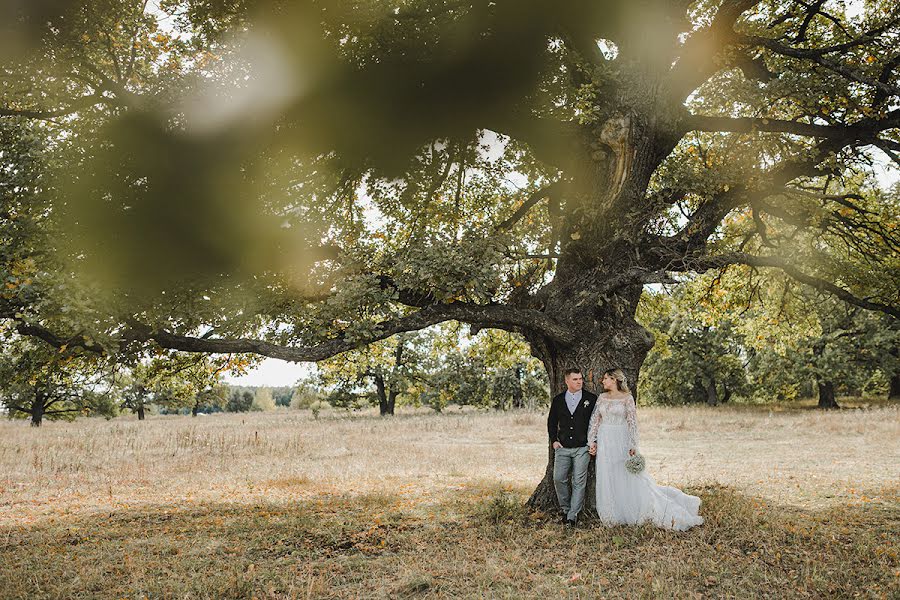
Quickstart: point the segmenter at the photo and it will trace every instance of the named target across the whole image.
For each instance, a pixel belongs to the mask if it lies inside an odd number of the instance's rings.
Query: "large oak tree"
[[[4,248],[6,286],[0,311],[23,334],[100,353],[140,353],[148,344],[184,352],[253,353],[291,361],[318,361],[391,336],[451,320],[520,333],[546,367],[553,388],[561,388],[564,368],[578,364],[592,381],[605,368],[621,366],[634,387],[653,338],[634,318],[645,285],[739,264],[783,271],[807,287],[867,310],[900,315],[896,195],[880,192],[873,175],[878,160],[900,163],[900,10],[891,0],[869,1],[851,15],[840,1],[679,0],[534,2],[440,0],[303,2],[168,0],[155,12],[136,0],[98,0],[86,3],[48,2],[16,14],[13,59],[3,69],[1,114],[21,129],[44,135],[49,175],[39,184],[4,191],[4,229],[18,229],[26,215],[62,232],[31,253],[47,262],[30,263],[12,242]],[[555,503],[549,466],[531,504],[548,508]],[[9,274],[25,265],[53,264],[23,278]],[[69,303],[59,291],[90,288]],[[50,211],[28,211],[38,202]]]

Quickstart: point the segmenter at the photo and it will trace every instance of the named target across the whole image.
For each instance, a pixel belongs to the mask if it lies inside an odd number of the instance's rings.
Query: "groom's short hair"
[[[578,368],[569,368],[564,371],[564,376],[567,377],[572,374],[581,374],[581,370]]]

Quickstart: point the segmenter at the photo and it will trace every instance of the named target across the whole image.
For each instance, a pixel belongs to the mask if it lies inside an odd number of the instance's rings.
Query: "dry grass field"
[[[572,533],[521,506],[545,470],[545,416],[531,413],[484,413],[408,414],[389,419],[324,413],[318,421],[305,411],[183,417],[88,419],[31,429],[25,422],[0,421],[0,598],[565,598],[900,597],[900,502],[900,408],[884,407],[828,412],[747,408],[639,408],[641,435],[648,466],[657,481],[676,485],[703,497],[704,526],[680,535],[647,527],[608,529],[591,523]]]

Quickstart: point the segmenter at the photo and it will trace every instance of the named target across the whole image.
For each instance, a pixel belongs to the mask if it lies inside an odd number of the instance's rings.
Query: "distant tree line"
[[[837,408],[837,396],[900,398],[900,321],[886,314],[869,311],[828,298],[810,296],[787,279],[770,276],[763,278],[749,269],[743,273],[727,273],[725,282],[716,276],[704,276],[674,294],[651,295],[643,305],[644,319],[657,340],[646,361],[640,389],[644,403],[677,404],[704,403],[711,405],[735,401],[766,402],[816,398],[819,408]]]
[[[549,398],[546,372],[519,336],[497,330],[465,331],[460,324],[445,324],[425,331],[402,334],[319,363],[316,373],[292,386],[243,386],[224,383],[224,373],[243,373],[259,359],[240,355],[217,356],[161,350],[151,361],[123,364],[102,360],[97,354],[51,346],[38,339],[0,330],[5,350],[0,359],[0,406],[10,418],[27,418],[37,427],[46,419],[73,419],[79,416],[113,417],[133,412],[140,421],[148,414],[199,414],[305,409],[317,417],[323,408],[357,410],[374,405],[382,415],[393,415],[398,405],[430,408],[439,412],[451,404],[491,409],[540,408]],[[655,344],[646,361],[638,393],[640,403],[665,405],[786,402],[815,397],[820,408],[837,408],[839,396],[900,398],[900,326],[895,318],[834,300],[808,296],[788,279],[733,271],[703,276],[676,289],[645,294],[638,312],[641,321],[655,336]],[[588,387],[595,386],[598,374],[585,368]]]

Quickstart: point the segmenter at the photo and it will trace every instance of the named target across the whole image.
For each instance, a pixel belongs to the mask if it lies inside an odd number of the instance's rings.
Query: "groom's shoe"
[[[577,526],[577,521],[574,519],[568,519],[567,517],[565,524],[567,529],[575,529]]]

